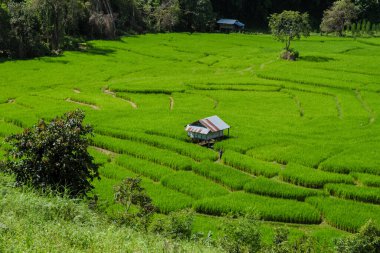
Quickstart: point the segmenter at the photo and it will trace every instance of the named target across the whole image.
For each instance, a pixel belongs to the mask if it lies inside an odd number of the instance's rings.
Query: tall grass
[[[264,177],[258,177],[244,185],[244,190],[248,192],[257,194],[280,198],[290,199],[294,199],[302,201],[307,197],[311,196],[322,195],[324,192],[316,190],[305,188],[282,182],[277,181],[272,179],[268,179]]]
[[[363,184],[367,186],[380,187],[380,176],[370,175],[372,174],[355,173],[350,174],[357,180]]]
[[[257,211],[258,211],[263,219],[269,221],[276,221],[309,224],[318,224],[321,220],[319,212],[309,204],[293,200],[287,200],[267,197],[251,194],[240,192],[235,192],[233,193],[219,197],[202,199],[194,203],[194,207],[197,212],[212,215],[220,215],[227,214],[231,212],[244,212],[253,207]]]
[[[342,183],[353,184],[353,179],[351,176],[334,173],[327,172],[307,167],[297,164],[293,163],[289,163],[285,169],[280,174],[280,178],[285,181],[298,185],[314,188],[322,188],[325,184],[330,183]]]
[[[115,159],[115,163],[132,171],[139,175],[142,175],[147,177],[155,181],[160,181],[163,177],[172,173],[173,173],[173,170],[167,167],[150,162],[146,160],[144,160],[130,156],[126,155],[120,155]]]
[[[227,189],[213,182],[195,174],[190,172],[181,171],[163,178],[161,181],[162,184],[167,187],[178,191],[184,193],[197,199],[212,197],[225,195],[229,193]]]
[[[191,158],[179,155],[170,151],[154,147],[144,144],[127,140],[124,140],[106,136],[96,135],[94,138],[94,145],[117,153],[126,154],[151,161],[156,163],[170,167],[177,170],[190,170],[193,162]]]
[[[90,210],[86,204],[65,197],[41,196],[28,189],[19,190],[3,185],[12,182],[0,174],[0,190],[2,194],[0,201],[0,218],[1,222],[0,251],[5,252],[100,252],[169,252],[179,248],[183,251],[194,252],[219,252],[219,250],[202,246],[193,242],[173,241],[159,236],[155,234],[143,233],[121,226],[115,225],[105,217]]]
[[[280,165],[268,162],[261,161],[251,157],[232,151],[228,150],[223,154],[223,159],[224,163],[240,170],[242,170],[254,175],[262,175],[268,177],[272,177],[278,175],[281,169]]]
[[[370,218],[375,222],[376,226],[380,229],[380,206],[371,204],[361,203],[349,200],[345,200],[329,197],[311,197],[306,199],[306,202],[314,205],[317,209],[321,211],[328,223],[337,228],[351,232],[357,232]]]
[[[96,132],[103,135],[129,140],[137,141],[141,142],[157,147],[170,150],[178,153],[182,155],[188,156],[198,161],[201,161],[206,159],[213,160],[217,160],[217,153],[209,149],[203,148],[197,145],[192,144],[181,141],[175,139],[162,136],[148,134],[144,133],[134,132],[128,132],[120,130],[110,129],[103,128],[105,129],[97,129]]]
[[[338,184],[328,184],[323,188],[331,195],[342,198],[354,200],[359,201],[372,203],[376,204],[380,204],[380,190],[379,188],[369,187],[361,187],[352,185]]]
[[[214,163],[209,161],[205,161],[200,163],[193,166],[193,171],[198,174],[202,176],[206,177],[212,180],[230,188],[234,190],[242,190],[245,184],[253,179],[253,177],[240,171],[227,166],[223,165],[219,163]]]

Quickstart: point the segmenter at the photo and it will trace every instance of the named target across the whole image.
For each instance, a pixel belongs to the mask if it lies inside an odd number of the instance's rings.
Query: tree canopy
[[[278,14],[276,13],[271,15],[269,19],[269,26],[273,35],[275,39],[281,42],[285,43],[285,50],[288,51],[290,50],[290,44],[292,40],[299,39],[303,36],[308,37],[310,32],[309,17],[308,13],[304,13],[302,14],[296,11],[284,11]]]
[[[25,129],[22,133],[10,136],[6,140],[12,147],[8,153],[8,160],[5,165],[5,170],[16,175],[16,182],[20,185],[29,184],[37,188],[45,188],[49,187],[58,192],[62,192],[68,190],[71,196],[83,196],[94,187],[89,183],[94,179],[99,177],[98,170],[98,165],[94,163],[93,157],[89,154],[87,150],[90,140],[88,137],[92,132],[92,126],[82,124],[85,116],[83,111],[77,110],[75,111],[66,113],[64,116],[55,118],[49,123],[44,120],[40,120],[34,127]]]

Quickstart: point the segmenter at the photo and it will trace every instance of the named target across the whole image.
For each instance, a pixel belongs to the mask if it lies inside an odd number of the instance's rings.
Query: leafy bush
[[[283,50],[280,56],[282,59],[295,61],[295,60],[299,58],[299,52],[295,50],[290,48],[289,50]]]
[[[192,233],[193,224],[194,218],[194,212],[190,209],[186,209],[176,212],[171,212],[168,216],[156,218],[152,223],[149,229],[152,233],[160,234],[173,239],[185,239],[190,240]]]
[[[79,196],[84,195],[93,188],[90,182],[95,178],[99,178],[98,169],[98,165],[94,163],[93,158],[88,152],[89,141],[88,137],[92,132],[92,126],[82,124],[85,116],[84,112],[80,110],[75,111],[66,113],[63,117],[57,117],[48,123],[41,119],[38,124],[30,128],[25,129],[23,133],[10,136],[5,140],[13,147],[8,153],[8,160],[5,165],[7,171],[15,174],[17,185],[30,184],[35,187],[44,189],[50,187],[59,192],[64,192],[66,187],[72,196]]]
[[[234,253],[247,252],[258,252],[261,248],[261,239],[260,226],[259,215],[252,211],[248,211],[244,216],[239,216],[234,220],[230,217],[224,219],[222,230],[224,234],[220,240],[221,247],[228,252]]]
[[[140,178],[127,178],[115,187],[115,201],[121,204],[126,207],[124,218],[129,222],[136,222],[140,225],[142,225],[146,230],[156,209],[152,202],[151,198],[146,194],[145,189],[140,186],[141,180]],[[137,207],[137,212],[131,212],[133,206]]]
[[[361,227],[358,233],[344,238],[342,238],[336,241],[336,250],[341,253],[378,253],[380,250],[380,231],[375,225],[371,219],[366,224]]]

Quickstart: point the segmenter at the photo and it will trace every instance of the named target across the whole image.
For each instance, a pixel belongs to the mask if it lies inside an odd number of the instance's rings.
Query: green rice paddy
[[[50,119],[67,111],[80,108],[86,111],[86,121],[94,126],[96,132],[91,152],[103,165],[100,171],[103,179],[94,183],[101,207],[111,215],[116,215],[122,208],[113,203],[113,187],[126,177],[140,175],[144,186],[161,213],[165,214],[188,207],[194,208],[198,213],[195,223],[197,231],[217,230],[218,217],[232,211],[245,212],[249,207],[259,211],[270,235],[274,226],[286,224],[291,227],[294,235],[306,233],[326,241],[347,232],[354,232],[370,218],[380,227],[380,210],[378,193],[380,188],[380,123],[378,117],[380,110],[380,38],[354,40],[347,38],[313,36],[294,43],[294,47],[302,54],[298,62],[287,62],[278,58],[282,45],[267,35],[219,34],[185,34],[161,34],[125,37],[117,41],[92,41],[87,51],[67,52],[58,57],[46,57],[30,60],[6,61],[0,63],[0,142],[6,136],[36,123],[39,118]],[[184,126],[198,119],[216,114],[232,126],[230,138],[215,144],[213,151],[188,142]],[[224,157],[219,161],[217,150],[225,149]],[[0,151],[2,157],[7,146],[2,143]]]

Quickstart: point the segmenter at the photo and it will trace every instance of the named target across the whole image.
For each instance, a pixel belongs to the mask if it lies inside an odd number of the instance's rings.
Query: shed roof
[[[240,27],[244,27],[246,25],[241,22],[235,19],[221,19],[217,21],[218,24],[222,24],[235,25]]]
[[[215,115],[213,116],[202,119],[199,120],[193,123],[186,126],[185,131],[192,132],[196,133],[207,134],[211,131],[212,132],[216,132],[231,128],[228,124],[227,124],[221,119],[217,116]],[[201,126],[198,125],[200,124]]]
[[[191,125],[187,125],[185,129],[185,131],[190,132],[196,133],[207,134],[211,131],[210,130],[204,127],[193,126]]]

